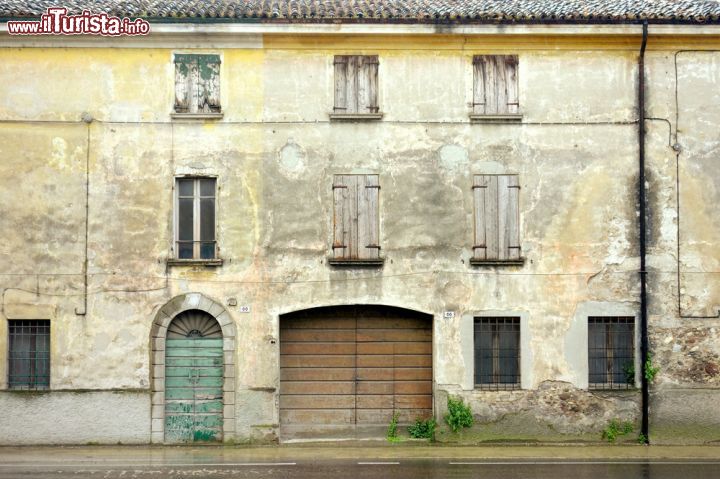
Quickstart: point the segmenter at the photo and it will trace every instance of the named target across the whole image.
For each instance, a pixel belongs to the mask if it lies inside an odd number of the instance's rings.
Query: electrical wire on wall
[[[675,141],[672,147],[675,152],[676,160],[676,197],[677,219],[676,239],[677,251],[677,301],[678,317],[685,319],[720,319],[720,309],[716,315],[691,315],[683,312],[682,301],[682,275],[689,273],[681,271],[682,258],[681,257],[681,193],[680,170],[680,157],[682,150],[678,137],[680,129],[679,119],[680,119],[678,75],[678,56],[683,53],[719,53],[720,50],[680,50],[675,52],[674,59],[675,89],[674,93],[675,99]]]

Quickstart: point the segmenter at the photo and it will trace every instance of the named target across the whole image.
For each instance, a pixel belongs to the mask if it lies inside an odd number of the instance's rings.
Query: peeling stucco
[[[548,48],[500,36],[486,47],[449,45],[438,50],[421,38],[403,39],[402,48],[384,49],[362,36],[335,45],[321,37],[311,41],[267,38],[263,49],[198,49],[199,53],[222,53],[221,121],[171,121],[174,48],[0,48],[0,219],[5,236],[0,251],[3,320],[30,314],[51,321],[51,391],[44,396],[42,410],[83,423],[71,410],[113,408],[131,416],[121,434],[113,422],[104,433],[42,438],[14,421],[7,442],[149,442],[152,428],[152,324],[158,309],[182,294],[202,294],[223,307],[236,330],[233,378],[237,389],[225,405],[235,424],[224,437],[238,442],[277,441],[279,372],[278,317],[284,313],[324,305],[383,304],[424,312],[434,316],[433,358],[436,418],[441,419],[448,393],[468,400],[478,424],[464,439],[596,440],[610,419],[639,422],[639,391],[587,391],[587,315],[638,315],[636,45],[607,46],[602,38],[546,39]],[[706,417],[699,406],[719,395],[720,295],[717,203],[720,179],[715,163],[720,143],[720,53],[682,52],[665,44],[647,53],[647,107],[648,151],[650,342],[660,372],[652,385],[651,420],[665,441],[707,442],[715,436],[686,432],[720,424],[716,414]],[[332,241],[332,176],[343,172],[380,175],[380,238],[383,268],[338,268],[327,265]],[[472,174],[519,174],[522,267],[470,267],[473,220]],[[218,178],[217,223],[220,267],[171,266],[174,176],[209,175]],[[522,390],[482,392],[472,384],[473,355],[472,318],[501,312],[522,317]],[[519,56],[520,123],[471,125],[468,116],[472,95],[471,55],[509,51]],[[329,122],[333,96],[332,55],[358,52],[380,55],[380,122]],[[7,320],[0,322],[0,389],[7,386]],[[19,395],[3,390],[0,399],[9,412],[28,410]],[[88,238],[87,315],[75,314],[84,307],[85,222]],[[87,124],[79,120],[84,111],[97,120]]]

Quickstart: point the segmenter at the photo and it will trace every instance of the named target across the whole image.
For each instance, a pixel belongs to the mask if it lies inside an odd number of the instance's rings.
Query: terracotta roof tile
[[[165,19],[256,19],[261,21],[346,22],[385,23],[398,22],[421,23],[523,23],[549,22],[572,23],[627,23],[643,21],[670,23],[720,23],[720,0],[204,0],[0,0],[0,17],[37,17],[49,7],[61,5],[68,7],[73,14],[86,10],[109,13],[120,16],[153,18],[161,21]]]

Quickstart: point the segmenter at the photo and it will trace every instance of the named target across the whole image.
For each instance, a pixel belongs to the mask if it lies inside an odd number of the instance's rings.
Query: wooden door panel
[[[280,409],[338,409],[355,408],[355,394],[347,395],[337,394],[333,395],[281,395],[280,402]]]
[[[432,355],[432,343],[429,341],[418,341],[416,342],[404,342],[400,343],[390,342],[362,342],[357,344],[357,353],[369,355],[379,354],[383,355],[392,354],[421,354]]]
[[[352,381],[304,381],[300,382],[292,381],[287,381],[283,383],[282,388],[281,395],[305,395],[328,394],[355,394],[355,380]]]
[[[282,368],[280,377],[281,381],[355,381],[355,368]]]
[[[314,409],[308,410],[302,410],[282,409],[280,413],[280,421],[284,424],[304,424],[308,425],[317,424],[353,424],[355,420],[355,409],[339,410],[332,409],[326,410],[318,410]]]
[[[394,381],[394,392],[397,394],[419,394],[432,395],[432,381]]]
[[[432,357],[429,355],[421,355],[399,354],[394,355],[394,367],[428,367],[428,368],[432,366]]]
[[[355,342],[355,331],[346,329],[325,330],[309,329],[289,329],[281,331],[282,336],[285,341],[308,342]]]
[[[389,341],[402,342],[422,342],[431,340],[432,331],[428,329],[423,330],[419,329],[400,330],[398,329],[357,329],[357,342],[385,342]]]
[[[424,318],[410,317],[401,318],[389,317],[380,317],[371,316],[367,317],[357,317],[357,329],[370,329],[374,330],[381,329],[393,329],[410,330],[414,329],[421,330],[427,330],[428,320]]]
[[[386,425],[389,424],[393,416],[394,410],[392,407],[381,409],[376,408],[370,409],[357,409],[356,424],[382,424]]]
[[[334,329],[340,329],[355,330],[355,325],[353,322],[347,321],[347,318],[341,318],[331,316],[327,317],[311,317],[293,320],[292,324],[288,323],[279,325],[281,330],[300,329],[317,329],[321,330]]]
[[[393,380],[394,376],[394,369],[391,367],[386,367],[382,368],[356,368],[357,373],[356,377],[359,382],[368,381],[389,381]]]
[[[291,314],[280,320],[280,413],[281,435],[290,434],[294,437],[321,437],[324,431],[331,435],[334,430],[346,434],[349,428],[355,428],[356,434],[362,432],[364,438],[371,430],[382,436],[395,411],[399,414],[401,424],[409,424],[419,417],[430,417],[432,410],[432,322],[430,318],[407,312],[399,312],[390,308],[372,307],[338,308],[324,309],[315,317],[311,311]]]
[[[357,395],[357,409],[371,409],[394,408],[394,397],[391,393],[387,395]]]
[[[432,380],[432,368],[394,368],[394,380]]]
[[[432,367],[432,357],[428,355],[394,354],[396,355],[375,355],[357,354],[357,367]]]
[[[432,409],[432,399],[430,395],[395,395],[394,398],[395,400],[394,404],[397,409]]]
[[[168,339],[166,340],[165,395],[165,438],[167,442],[186,442],[222,440],[223,405],[223,347],[221,339]]]
[[[338,342],[281,342],[280,347],[281,359],[284,354],[291,355],[354,355],[356,350],[355,342],[336,343]]]
[[[281,356],[280,365],[281,368],[322,368],[326,367],[333,368],[339,368],[355,367],[355,355],[292,355],[286,354]]]
[[[359,381],[357,384],[357,394],[392,394],[396,389],[396,383],[392,381]]]

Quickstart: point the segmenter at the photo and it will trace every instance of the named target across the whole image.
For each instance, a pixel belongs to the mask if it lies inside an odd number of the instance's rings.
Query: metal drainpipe
[[[641,432],[645,438],[646,443],[649,444],[649,385],[644,373],[644,367],[648,354],[647,294],[646,283],[647,276],[646,265],[646,204],[645,173],[645,123],[644,61],[648,32],[648,24],[646,20],[643,24],[643,32],[642,41],[638,63],[639,72],[638,77],[638,111],[639,115],[638,124],[639,159],[639,186],[638,190],[639,200],[639,225],[640,255],[640,305],[641,321],[640,325],[641,341],[641,366],[640,370],[642,397],[642,417]]]

